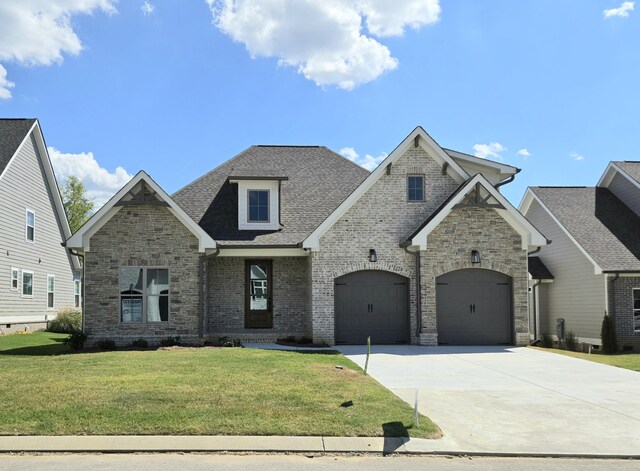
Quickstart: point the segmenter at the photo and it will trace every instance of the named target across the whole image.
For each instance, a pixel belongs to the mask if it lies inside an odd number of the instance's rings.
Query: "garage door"
[[[512,342],[511,329],[511,277],[493,271],[481,269],[467,269],[448,273],[436,278],[437,288],[436,304],[438,341],[440,344],[463,345],[487,345],[508,344]]]
[[[406,343],[408,338],[408,279],[392,273],[381,271],[359,271],[337,278],[335,282],[335,338],[337,344],[365,344],[369,335],[373,344],[387,344]]]

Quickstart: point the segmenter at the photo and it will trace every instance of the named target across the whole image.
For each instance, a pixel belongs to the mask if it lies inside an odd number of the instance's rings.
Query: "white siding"
[[[60,307],[74,306],[73,282],[74,274],[69,256],[61,245],[63,237],[43,169],[36,153],[36,148],[33,138],[29,138],[18,154],[14,158],[0,182],[0,324],[15,323],[21,320],[33,322],[56,313]],[[21,293],[21,285],[17,291],[10,290],[10,271],[11,267],[34,272],[33,293],[32,298],[22,298]],[[27,242],[25,238],[25,214],[26,208],[33,210],[36,218],[35,231],[35,243]],[[47,309],[47,274],[55,275],[54,310]],[[20,274],[19,285],[23,281]]]
[[[556,334],[556,318],[565,318],[565,331],[571,331],[582,338],[600,338],[601,325],[605,310],[605,294],[604,275],[594,275],[594,266],[542,207],[535,200],[525,215],[547,238],[552,240],[551,244],[544,247],[538,255],[554,276],[554,281],[540,291],[546,299],[540,301],[541,333]]]
[[[624,203],[638,215],[640,216],[640,188],[632,183],[624,176],[617,172],[616,173],[612,180],[608,186],[609,190],[619,199]]]

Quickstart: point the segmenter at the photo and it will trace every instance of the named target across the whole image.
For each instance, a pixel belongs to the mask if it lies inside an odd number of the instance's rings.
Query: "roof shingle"
[[[4,171],[13,156],[35,122],[35,119],[0,119],[0,175]]]
[[[640,161],[616,161],[612,162],[619,167],[633,179],[640,183]]]

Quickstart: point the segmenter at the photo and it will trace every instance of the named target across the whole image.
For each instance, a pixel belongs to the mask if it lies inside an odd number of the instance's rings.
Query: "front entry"
[[[245,264],[245,328],[273,328],[272,303],[272,264],[271,260],[247,260]]]
[[[365,344],[369,335],[373,344],[388,344],[407,343],[408,337],[408,280],[402,276],[388,272],[376,270],[354,272],[335,279],[335,340],[337,344]]]
[[[438,343],[454,345],[504,345],[512,343],[512,284],[509,276],[493,271],[482,269],[465,269],[444,274],[436,279],[437,288],[436,303]]]

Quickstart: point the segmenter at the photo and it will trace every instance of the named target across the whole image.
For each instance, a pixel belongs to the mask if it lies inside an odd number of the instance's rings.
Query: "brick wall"
[[[109,220],[91,239],[91,250],[85,254],[85,329],[90,342],[103,338],[115,339],[119,344],[126,344],[139,337],[143,337],[154,343],[168,336],[180,336],[185,342],[196,341],[198,337],[199,304],[198,265],[198,240],[166,207],[146,206],[124,207]],[[168,322],[148,324],[125,324],[120,322],[119,290],[119,269],[126,266],[145,267],[168,267],[170,272],[170,309]]]
[[[640,350],[640,332],[634,332],[633,319],[632,292],[632,288],[640,288],[640,277],[629,277],[621,276],[613,282],[610,277],[607,282],[608,284],[609,310],[613,315],[618,343],[618,347],[631,346],[635,351]]]

